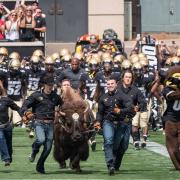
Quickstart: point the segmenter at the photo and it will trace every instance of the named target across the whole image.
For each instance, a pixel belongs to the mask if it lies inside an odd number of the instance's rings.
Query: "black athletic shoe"
[[[37,172],[41,174],[45,174],[45,172],[44,168],[41,168],[37,166],[36,169]]]
[[[35,160],[36,155],[37,154],[33,153],[29,156],[29,161],[32,162],[36,161]]]
[[[92,151],[96,151],[96,141],[92,141],[91,146]]]
[[[140,150],[139,142],[135,142],[134,145],[135,150]]]
[[[115,172],[115,168],[113,167],[109,167],[108,169],[108,173],[111,177],[112,174],[113,176]]]
[[[141,147],[144,148],[146,147],[146,141],[143,140],[142,144],[141,142]]]
[[[10,161],[5,161],[5,165],[4,163],[5,166],[10,166]]]

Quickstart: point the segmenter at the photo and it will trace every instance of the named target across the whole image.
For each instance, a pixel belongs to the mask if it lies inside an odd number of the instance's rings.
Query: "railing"
[[[0,47],[6,47],[8,49],[9,53],[16,51],[17,52],[22,55],[20,56],[23,57],[31,56],[34,51],[34,50],[39,49],[41,49],[46,55],[45,51],[46,43],[46,33],[41,33],[41,35],[42,39],[38,41],[27,42],[17,41],[14,42],[6,40],[1,40],[0,43]]]

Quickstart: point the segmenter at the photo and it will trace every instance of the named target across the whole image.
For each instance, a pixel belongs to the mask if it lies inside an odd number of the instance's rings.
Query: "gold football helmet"
[[[119,54],[120,55],[116,55],[113,60],[113,62],[117,62],[122,63],[123,60],[125,60],[125,57],[124,56]]]
[[[135,70],[142,69],[142,64],[141,66],[140,62],[137,62],[132,65],[132,69],[134,70],[137,69]]]
[[[92,57],[88,62],[88,64],[93,64],[97,65],[98,63],[96,59]]]
[[[20,60],[20,54],[17,52],[12,52],[9,56],[10,59],[16,59]]]
[[[66,62],[70,62],[72,57],[71,56],[70,54],[66,54],[68,55],[64,55],[61,59],[62,59],[62,61]]]
[[[5,47],[1,47],[0,50],[0,55],[8,56],[8,51]]]
[[[39,63],[40,61],[40,57],[38,56],[31,56],[30,61],[33,63]]]
[[[21,67],[21,63],[20,63],[19,59],[11,59],[9,63],[9,68],[12,69],[17,70]]]
[[[147,58],[145,57],[143,58],[141,58],[140,61],[139,61],[142,66],[142,67],[150,65],[149,64],[149,62]]]
[[[60,54],[57,52],[56,52],[51,55],[51,56],[54,61],[57,61],[55,60],[60,59]]]
[[[145,57],[146,59],[146,55],[143,53],[139,53],[138,56],[140,59]]]
[[[111,59],[112,59],[111,54],[107,52],[104,52],[104,54],[103,52],[101,56],[102,60],[110,58]]]
[[[45,59],[44,63],[47,64],[49,64],[54,65],[55,63],[55,62],[51,56],[47,56]]]
[[[176,56],[180,57],[180,48],[178,48],[176,52]]]
[[[177,73],[171,74],[173,75],[169,78],[168,79],[166,82],[166,86],[173,88],[175,90],[180,90],[179,88],[180,86],[180,77],[180,73],[176,72]],[[179,82],[179,83],[176,83],[172,82],[176,79],[177,82]]]
[[[71,54],[69,50],[66,48],[64,48],[60,50],[60,57],[64,57],[63,56]]]
[[[132,55],[130,58],[132,64],[137,63],[135,62],[139,62],[139,58],[138,55]]]
[[[111,57],[106,57],[102,59],[102,62],[105,63],[112,63],[113,62],[113,58]]]
[[[92,57],[95,58],[98,63],[102,62],[101,61],[101,57],[98,53],[94,53],[93,52]]]
[[[170,57],[166,59],[165,64],[167,66],[171,66],[171,61],[172,57],[171,59]]]
[[[43,57],[44,55],[43,51],[39,49],[38,49],[33,52],[33,56],[36,56]]]
[[[131,68],[131,64],[132,65],[130,61],[131,60],[126,59],[122,62],[121,67],[123,69],[127,69]]]
[[[73,57],[79,59],[80,60],[84,60],[84,54],[81,52],[76,53],[78,52],[76,52]]]

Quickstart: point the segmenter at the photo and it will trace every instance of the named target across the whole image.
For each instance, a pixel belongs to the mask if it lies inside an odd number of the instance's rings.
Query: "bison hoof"
[[[66,163],[64,162],[65,163],[60,163],[60,169],[65,169],[66,167]]]
[[[81,173],[83,171],[79,168],[78,168],[74,170],[78,173]]]

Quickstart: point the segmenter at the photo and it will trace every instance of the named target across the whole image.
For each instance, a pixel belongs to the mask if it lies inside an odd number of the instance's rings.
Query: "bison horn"
[[[88,110],[89,108],[88,105],[84,112],[85,114]]]

